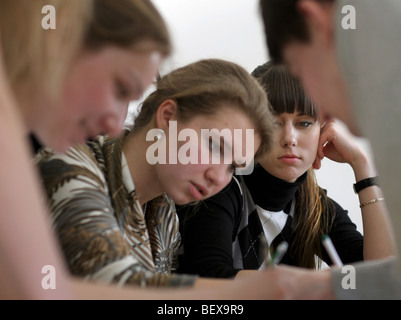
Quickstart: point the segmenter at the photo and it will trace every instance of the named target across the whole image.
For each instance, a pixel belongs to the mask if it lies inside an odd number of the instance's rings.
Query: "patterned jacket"
[[[112,139],[101,136],[94,141],[71,148],[66,154],[56,154],[48,149],[41,149],[36,158],[48,197],[52,221],[71,274],[106,283],[115,282],[122,284],[135,284],[143,286],[183,286],[192,285],[196,278],[192,276],[171,274],[176,268],[176,251],[180,243],[179,226],[174,204],[170,198],[165,194],[147,203],[144,210],[136,197],[135,187],[122,150],[123,142],[128,132],[125,132],[120,138]]]

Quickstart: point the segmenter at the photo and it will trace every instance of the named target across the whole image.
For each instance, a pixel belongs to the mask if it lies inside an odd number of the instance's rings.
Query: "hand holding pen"
[[[264,261],[264,266],[265,264],[268,268],[276,265],[279,264],[283,257],[287,251],[288,247],[288,243],[286,241],[282,241],[277,247],[274,253],[272,258]]]
[[[273,255],[272,259],[269,261],[268,266],[272,266],[276,265],[280,263],[283,257],[287,251],[288,247],[288,244],[285,240],[278,245],[276,250]]]

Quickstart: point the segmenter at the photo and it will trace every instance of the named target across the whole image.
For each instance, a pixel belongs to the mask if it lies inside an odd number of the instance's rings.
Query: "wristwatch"
[[[353,183],[354,192],[357,194],[362,190],[368,187],[376,185],[377,186],[379,186],[378,177],[376,176],[377,177],[372,177],[364,179],[354,184]]]

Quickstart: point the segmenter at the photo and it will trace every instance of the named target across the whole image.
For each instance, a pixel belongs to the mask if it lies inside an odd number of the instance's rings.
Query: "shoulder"
[[[210,217],[212,219],[226,219],[229,215],[231,218],[237,215],[241,210],[243,201],[242,198],[242,190],[240,180],[235,177],[233,177],[228,185],[215,195],[202,201],[181,206],[177,206],[177,212],[180,218],[187,221],[188,220],[196,217],[197,219]]]
[[[85,144],[81,144],[70,148],[64,153],[57,153],[49,148],[41,148],[35,157],[35,161],[40,168],[45,171],[53,169],[61,170],[60,173],[63,172],[67,169],[80,168],[95,172],[99,171],[100,162],[98,159],[99,142],[92,141]]]
[[[70,188],[76,188],[78,184],[83,189],[86,185],[96,189],[107,190],[107,185],[106,180],[102,166],[95,154],[92,147],[88,144],[83,144],[72,147],[66,152],[62,154],[55,153],[51,149],[45,148],[41,149],[35,158],[35,160],[39,168],[40,175],[45,187],[50,194],[56,190],[62,187],[66,190]]]

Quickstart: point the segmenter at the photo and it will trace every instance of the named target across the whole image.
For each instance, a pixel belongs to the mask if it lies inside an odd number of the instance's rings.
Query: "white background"
[[[258,10],[258,0],[152,0],[168,24],[173,41],[174,50],[172,55],[164,64],[160,74],[164,74],[174,69],[203,58],[219,58],[229,60],[240,65],[250,72],[259,65],[264,63],[269,59],[264,37],[262,20]],[[348,210],[351,218],[357,226],[358,230],[363,233],[361,216],[358,198],[353,192],[352,185],[355,181],[352,169],[349,165],[336,163],[324,158],[322,168],[316,172],[319,184],[328,191],[328,196],[338,202],[344,209]],[[365,139],[357,139],[366,150],[370,151],[368,143]],[[129,112],[135,112],[137,104],[133,102]],[[126,122],[130,122],[129,117]]]

